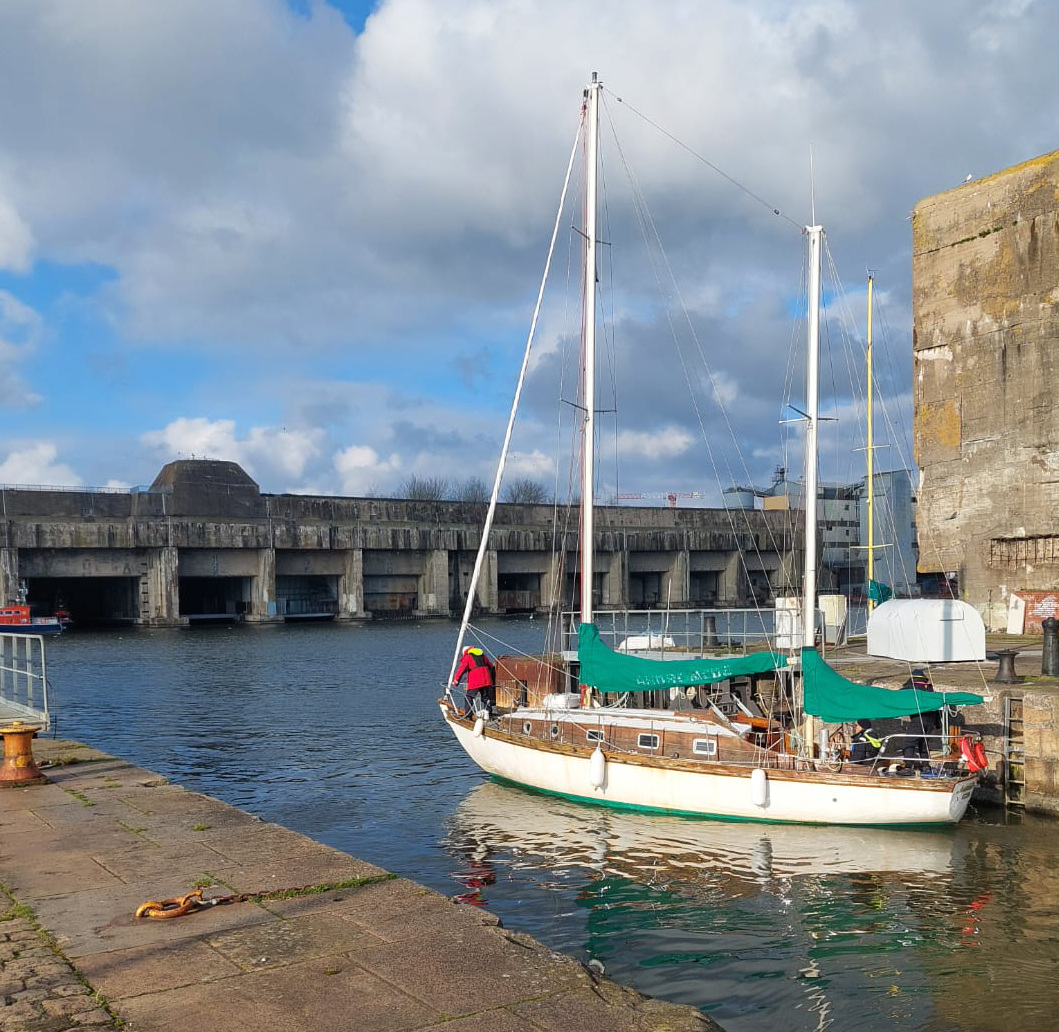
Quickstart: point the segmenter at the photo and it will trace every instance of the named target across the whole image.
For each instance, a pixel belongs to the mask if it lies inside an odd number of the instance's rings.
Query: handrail
[[[626,641],[630,651],[680,654],[735,650],[745,654],[752,644],[778,651],[785,651],[798,646],[800,639],[796,626],[779,627],[775,609],[738,608],[609,610],[596,608],[594,617],[601,639],[616,650]],[[561,646],[564,651],[576,651],[579,612],[565,610],[561,615]],[[816,619],[818,633],[824,628],[824,613],[818,609]]]
[[[16,633],[0,633],[0,716],[4,719],[28,719],[41,724],[45,730],[50,729],[51,719],[49,705],[44,640],[40,635]]]

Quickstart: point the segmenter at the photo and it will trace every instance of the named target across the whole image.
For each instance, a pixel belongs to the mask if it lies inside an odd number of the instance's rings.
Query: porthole
[[[559,734],[559,726],[557,723],[553,723],[550,728],[550,733],[552,738],[558,738]]]
[[[532,723],[529,721],[525,721],[523,724],[523,734],[529,735],[532,733],[533,727]]]

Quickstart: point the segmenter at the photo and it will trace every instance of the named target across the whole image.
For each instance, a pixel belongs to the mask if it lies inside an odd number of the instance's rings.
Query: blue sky
[[[617,348],[634,372],[617,378],[626,403],[618,446],[621,491],[718,490],[727,478],[765,484],[774,465],[790,463],[779,424],[785,380],[799,381],[787,356],[799,275],[799,234],[628,112],[632,106],[800,224],[817,211],[846,293],[832,293],[835,325],[862,320],[865,269],[875,269],[880,306],[880,370],[900,445],[887,464],[910,463],[911,210],[921,198],[1059,147],[1059,111],[1052,96],[1052,42],[1059,33],[1059,6],[1041,1],[779,0],[607,0],[382,0],[376,3],[264,0],[0,0],[0,416],[0,484],[147,485],[166,461],[191,455],[236,460],[268,491],[394,494],[410,475],[491,480],[585,81],[598,69],[612,119],[681,282],[690,322],[713,350],[712,368],[744,461],[713,473],[692,455],[698,420],[656,366],[667,318],[642,287],[650,278],[641,259],[626,263],[640,285],[621,288],[614,310]],[[542,382],[528,387],[531,419],[515,443],[514,474],[553,478],[550,372],[570,321],[560,305],[544,317]],[[861,475],[849,447],[856,407],[839,354],[825,358],[824,390],[838,392],[828,471],[836,479]],[[615,267],[623,232],[631,225],[617,161],[608,167]]]

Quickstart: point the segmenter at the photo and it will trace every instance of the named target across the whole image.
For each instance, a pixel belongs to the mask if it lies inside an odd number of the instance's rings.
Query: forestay
[[[915,689],[896,690],[854,682],[844,677],[827,664],[815,649],[803,647],[801,655],[805,711],[831,724],[867,718],[878,719],[911,715],[939,710],[942,706],[975,705],[983,702],[983,696],[969,692],[923,691]]]
[[[715,683],[736,676],[769,672],[786,665],[786,657],[767,651],[717,659],[699,658],[680,660],[659,660],[613,651],[600,637],[598,627],[592,623],[581,623],[579,630],[578,658],[580,662],[579,681],[604,693],[639,691]]]

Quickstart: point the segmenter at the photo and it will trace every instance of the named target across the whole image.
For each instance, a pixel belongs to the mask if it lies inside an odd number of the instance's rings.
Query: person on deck
[[[903,748],[903,754],[906,759],[930,761],[930,736],[938,736],[941,729],[941,716],[939,710],[924,710],[919,713],[911,716],[908,731],[914,735],[918,730],[919,735]],[[915,689],[920,691],[933,693],[935,689],[931,678],[922,668],[912,669],[910,678],[902,685],[902,689]]]
[[[495,703],[495,666],[483,649],[476,646],[469,646],[464,649],[461,661],[454,674],[453,683],[458,684],[466,674],[467,682],[465,710],[460,716],[467,717],[481,710],[488,712]]]
[[[850,762],[863,763],[873,760],[879,753],[883,742],[871,733],[872,721],[868,718],[861,718],[855,722],[855,732],[851,740]]]

